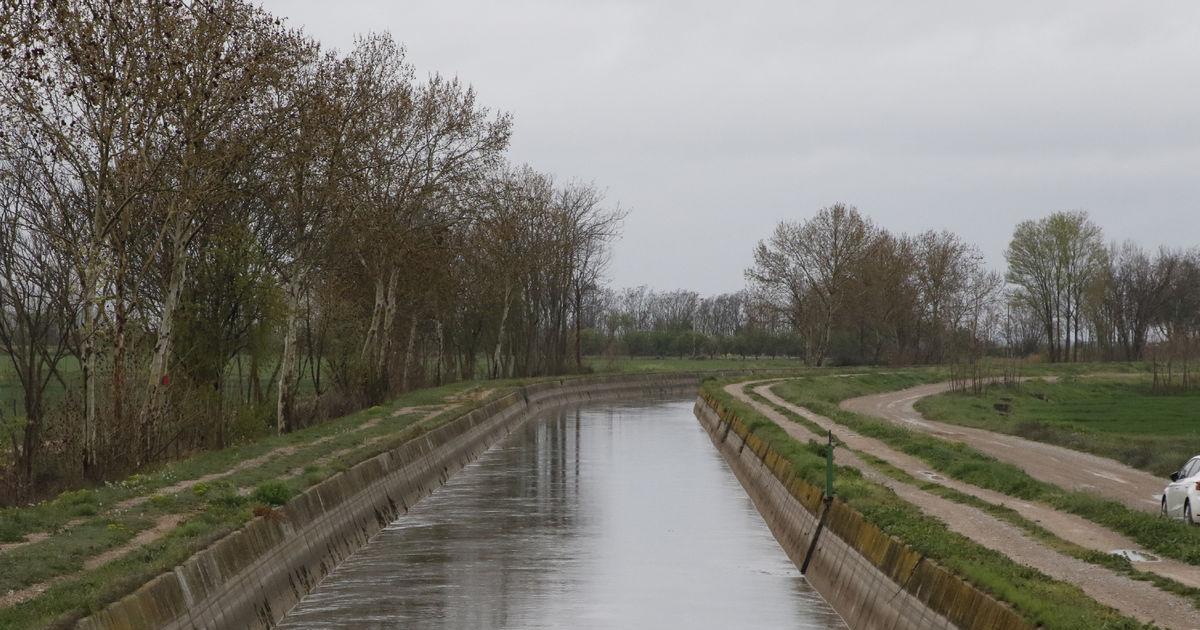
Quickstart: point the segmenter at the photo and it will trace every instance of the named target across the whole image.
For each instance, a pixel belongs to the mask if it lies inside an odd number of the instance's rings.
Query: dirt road
[[[832,430],[837,438],[853,450],[877,457],[919,479],[932,482],[995,505],[1009,507],[1062,539],[1092,550],[1108,553],[1120,550],[1131,550],[1150,560],[1130,560],[1135,568],[1167,577],[1189,586],[1200,588],[1200,567],[1165,558],[1160,559],[1140,548],[1135,542],[1120,534],[1079,516],[1061,511],[1044,504],[1026,501],[940,475],[931,470],[924,461],[892,448],[882,441],[861,435],[825,417],[783,399],[772,391],[773,383],[754,386],[753,391],[777,407],[799,415],[827,430]]]
[[[1194,628],[1200,613],[1186,599],[1159,589],[1147,582],[1135,580],[1055,551],[1021,530],[981,510],[954,502],[884,475],[865,462],[849,449],[836,449],[834,458],[838,464],[859,469],[866,478],[889,487],[901,498],[917,507],[923,512],[944,522],[949,529],[986,547],[1004,554],[1021,564],[1032,567],[1051,577],[1076,585],[1091,597],[1143,622],[1151,622],[1169,628]],[[744,388],[760,383],[738,383],[726,386],[726,391],[780,426],[793,438],[803,441],[823,439],[787,417],[770,405],[751,398]]]
[[[1118,501],[1134,509],[1156,512],[1160,509],[1161,493],[1167,482],[1149,473],[1135,469],[1110,459],[1001,433],[927,420],[913,408],[918,399],[948,391],[950,383],[940,383],[846,400],[840,404],[843,409],[875,417],[948,440],[960,442],[1000,460],[1016,465],[1035,478],[1068,489],[1092,492]]]

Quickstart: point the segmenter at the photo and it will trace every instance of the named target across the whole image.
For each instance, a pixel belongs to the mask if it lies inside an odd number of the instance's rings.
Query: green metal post
[[[801,573],[806,574],[807,570],[817,548],[819,538],[828,518],[833,498],[833,444],[832,431],[828,432],[826,481],[825,490],[817,526],[814,531],[801,566]]]

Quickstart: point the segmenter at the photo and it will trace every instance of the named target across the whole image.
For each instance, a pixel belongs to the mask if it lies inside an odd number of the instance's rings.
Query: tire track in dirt
[[[4,608],[14,606],[39,596],[55,585],[82,576],[85,572],[94,570],[165,536],[182,522],[189,515],[183,514],[168,514],[162,516],[149,528],[140,531],[129,541],[119,546],[104,551],[85,560],[80,571],[62,574],[18,590],[13,590],[0,596],[0,608]]]
[[[1003,554],[1019,564],[1031,567],[1051,577],[1076,586],[1092,598],[1144,623],[1153,623],[1172,628],[1194,628],[1200,613],[1187,599],[1160,590],[1152,585],[1082,561],[1053,550],[1020,529],[978,509],[959,504],[882,474],[848,449],[839,449],[835,451],[835,463],[859,469],[865,478],[885,486],[926,514],[941,521],[951,530],[983,546]],[[752,398],[744,389],[752,382],[728,384],[725,391],[777,424],[792,437],[802,442],[824,440],[803,426],[789,419],[773,407]]]
[[[922,398],[951,390],[951,383],[938,383],[844,400],[840,405],[842,409],[884,420],[912,430],[920,431],[945,440],[963,443],[998,460],[1018,466],[1034,478],[1066,489],[1084,491],[1116,500],[1129,507],[1140,511],[1159,512],[1161,493],[1167,482],[1147,472],[1138,470],[1111,459],[1002,433],[928,420],[915,410],[914,404]]]
[[[187,514],[166,514],[158,518],[154,525],[137,533],[133,538],[121,546],[105,550],[84,560],[81,571],[58,575],[38,583],[0,595],[0,608],[9,607],[34,599],[56,585],[83,575],[144,546],[160,540],[181,524]],[[120,501],[104,512],[104,515],[124,512],[142,505],[157,496],[167,496],[188,490],[199,484],[217,481],[235,474],[325,443],[336,438],[336,434],[322,437],[302,445],[290,445],[274,448],[256,457],[244,460],[232,467],[216,472],[180,481],[147,494]],[[389,415],[394,418],[417,413],[424,414],[417,422],[425,422],[468,403],[484,400],[496,390],[473,388],[448,398],[448,403],[399,408]],[[56,530],[29,533],[20,541],[0,544],[0,554],[42,541],[86,522],[87,518],[76,518],[68,521]],[[371,438],[355,446],[341,449],[317,459],[316,463],[323,464],[391,437],[384,435]],[[383,418],[376,416],[351,428],[350,432],[366,431],[379,425]],[[285,474],[284,479],[299,476],[302,470],[295,470]],[[248,488],[240,488],[238,494],[244,496],[253,491]]]
[[[835,437],[852,449],[879,458],[913,476],[974,497],[991,504],[1010,508],[1036,523],[1059,538],[1088,549],[1108,553],[1118,550],[1137,550],[1145,556],[1154,557],[1154,555],[1139,549],[1139,545],[1121,534],[1076,515],[1064,512],[1047,505],[1023,500],[940,475],[930,470],[925,462],[915,457],[894,449],[878,439],[863,436],[829,418],[785,400],[772,390],[777,381],[754,386],[753,391],[778,407],[796,414],[834,433]],[[1136,569],[1160,575],[1192,587],[1200,588],[1200,567],[1168,558],[1152,561],[1130,561]]]
[[[177,482],[157,489],[148,494],[133,497],[117,502],[103,512],[100,516],[123,512],[142,505],[156,497],[173,495],[190,489],[199,484],[213,482],[252,468],[257,467],[279,458],[293,455],[303,450],[326,443],[338,436],[328,435],[302,445],[290,445],[278,447],[253,458],[243,460],[230,468]],[[0,543],[0,554],[43,541],[57,534],[85,523],[89,519],[80,517],[69,520],[53,531],[42,531],[26,534],[22,540],[4,543]],[[395,410],[390,416],[397,417],[434,407],[438,410],[422,418],[426,420],[440,412],[457,405],[418,407]],[[376,426],[382,421],[381,417],[373,417],[350,429],[351,432],[365,431]],[[354,449],[344,449],[337,454],[344,454]]]

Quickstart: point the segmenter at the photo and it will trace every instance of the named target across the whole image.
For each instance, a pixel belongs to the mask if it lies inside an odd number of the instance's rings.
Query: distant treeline
[[[811,364],[928,364],[973,362],[984,356],[1037,357],[1047,361],[1110,360],[1153,360],[1160,380],[1182,386],[1200,385],[1192,364],[1200,352],[1200,250],[1182,251],[1162,248],[1151,254],[1134,242],[1106,243],[1101,229],[1083,212],[1061,212],[1016,226],[1006,252],[1007,270],[989,270],[978,249],[951,232],[930,231],[914,236],[887,232],[850,205],[836,204],[805,220],[782,222],[754,251],[754,265],[746,270],[747,290],[708,298],[688,290],[655,291],[639,288],[595,293],[585,312],[587,352],[649,356],[796,356]]]
[[[801,337],[780,323],[774,313],[757,305],[745,291],[706,297],[690,290],[658,291],[641,287],[619,290],[607,289],[592,294],[584,308],[583,352],[590,355],[658,356],[691,357],[737,356],[801,357],[804,353]]]
[[[987,269],[977,248],[949,232],[926,232],[916,236],[896,235],[878,226],[853,207],[837,203],[802,221],[783,222],[755,249],[753,266],[746,271],[751,301],[785,321],[804,341],[804,355],[809,362],[932,363],[972,361],[989,353],[1023,357],[1036,354],[1049,361],[1152,359],[1159,362],[1181,363],[1183,386],[1197,383],[1186,363],[1200,351],[1200,250],[1180,251],[1163,248],[1151,255],[1134,242],[1106,244],[1102,230],[1083,212],[1060,212],[1016,226],[1006,252],[1006,272]]]

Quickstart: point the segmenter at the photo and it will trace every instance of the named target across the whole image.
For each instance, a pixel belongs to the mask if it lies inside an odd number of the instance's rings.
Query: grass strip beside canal
[[[838,467],[834,488],[839,498],[861,513],[865,519],[994,597],[1009,604],[1032,624],[1050,628],[1140,628],[1141,624],[1094,600],[1074,585],[1053,579],[951,531],[939,520],[926,516],[916,507],[902,500],[886,487],[864,479],[857,469]],[[766,441],[775,452],[789,461],[796,477],[818,486],[824,484],[825,464],[825,446],[814,442],[802,443],[788,436],[781,427],[726,393],[723,388],[730,380],[705,381],[704,391],[738,416],[753,434]]]
[[[1200,529],[1130,508],[1118,502],[1083,492],[1069,490],[1035,479],[1016,466],[995,459],[963,444],[944,440],[887,422],[841,409],[837,404],[848,398],[907,388],[920,383],[903,374],[870,374],[852,379],[821,377],[791,379],[774,386],[773,391],[788,401],[822,415],[862,435],[878,439],[891,447],[920,459],[938,472],[954,479],[1021,499],[1040,502],[1062,511],[1077,515],[1124,535],[1150,551],[1191,564],[1200,565]]]
[[[391,449],[507,393],[520,381],[495,383],[462,383],[409,393],[393,401],[287,435],[270,437],[218,451],[208,451],[113,484],[69,492],[34,506],[8,508],[0,512],[0,535],[9,542],[32,534],[35,539],[25,545],[0,552],[0,595],[32,588],[38,592],[22,601],[0,608],[0,628],[70,627],[78,620],[133,591],[286,499],[364,460]],[[99,565],[90,566],[88,560],[122,548],[163,517],[178,515],[178,526]],[[476,398],[463,395],[473,390],[483,395]]]

